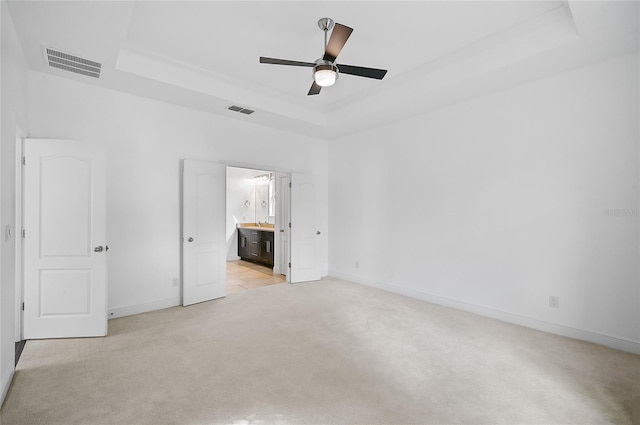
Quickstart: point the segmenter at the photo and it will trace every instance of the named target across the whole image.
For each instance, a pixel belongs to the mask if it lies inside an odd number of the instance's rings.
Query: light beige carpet
[[[539,332],[343,281],[328,279],[315,283],[269,286],[186,308],[179,307],[110,321],[108,338],[28,341],[1,414],[2,425],[23,424],[428,424],[629,424],[640,423],[640,356]]]

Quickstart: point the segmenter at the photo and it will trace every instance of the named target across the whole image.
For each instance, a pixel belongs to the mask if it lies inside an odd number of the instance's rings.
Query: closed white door
[[[26,139],[24,147],[25,158],[24,177],[24,339],[102,336],[107,334],[106,247],[105,230],[105,156],[95,145],[77,141],[41,139]]]
[[[182,296],[184,306],[223,297],[226,293],[226,258],[225,225],[226,214],[225,207],[226,188],[225,179],[226,169],[224,165],[212,162],[185,159],[183,165],[183,243],[182,248],[183,276]]]
[[[290,283],[319,280],[320,276],[318,253],[318,240],[320,232],[317,226],[316,217],[316,184],[313,175],[292,173],[291,178],[291,211],[290,215],[291,227],[290,231],[291,249],[290,260],[291,258],[290,277]]]

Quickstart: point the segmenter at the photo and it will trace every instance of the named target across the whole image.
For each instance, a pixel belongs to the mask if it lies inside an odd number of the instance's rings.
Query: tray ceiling
[[[281,129],[330,138],[398,120],[410,114],[421,113],[476,96],[483,95],[593,61],[638,50],[638,2],[504,1],[500,2],[360,1],[328,2],[214,1],[178,2],[167,1],[109,2],[13,1],[7,2],[31,69],[199,109]],[[312,78],[310,69],[259,64],[259,55],[311,62],[322,55],[323,36],[316,23],[324,15],[355,29],[340,56],[339,62],[390,70],[382,82],[342,74],[335,86],[323,90],[320,96],[306,96]],[[47,66],[42,47],[50,47],[102,63],[102,75],[98,80]],[[226,109],[231,103],[257,111],[249,116],[232,113]]]

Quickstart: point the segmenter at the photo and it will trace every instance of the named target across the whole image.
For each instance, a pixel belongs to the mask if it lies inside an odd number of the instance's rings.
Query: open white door
[[[275,243],[276,249],[274,259],[275,263],[274,272],[279,274],[286,275],[288,281],[289,270],[288,266],[289,260],[289,226],[288,228],[290,209],[289,175],[284,173],[276,173],[277,182],[276,187],[276,192]]]
[[[183,279],[182,294],[184,306],[223,297],[226,293],[226,254],[225,225],[226,215],[225,206],[226,190],[225,181],[226,169],[224,165],[211,162],[185,159],[183,170],[183,247],[182,251]]]
[[[24,339],[102,336],[107,335],[106,288],[105,194],[105,158],[103,153],[92,144],[66,140],[26,139],[24,147],[25,158],[24,177]]]
[[[291,249],[290,283],[309,281],[320,280],[317,240],[320,234],[316,222],[316,186],[314,177],[306,174],[292,173],[291,178],[291,229],[290,233]]]

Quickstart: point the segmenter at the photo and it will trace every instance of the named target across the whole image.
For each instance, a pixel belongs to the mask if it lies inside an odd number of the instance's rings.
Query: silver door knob
[[[103,246],[98,246],[94,248],[94,252],[102,252],[104,250]]]
[[[189,237],[188,240],[188,242],[193,242],[194,240],[194,238],[193,237]]]

